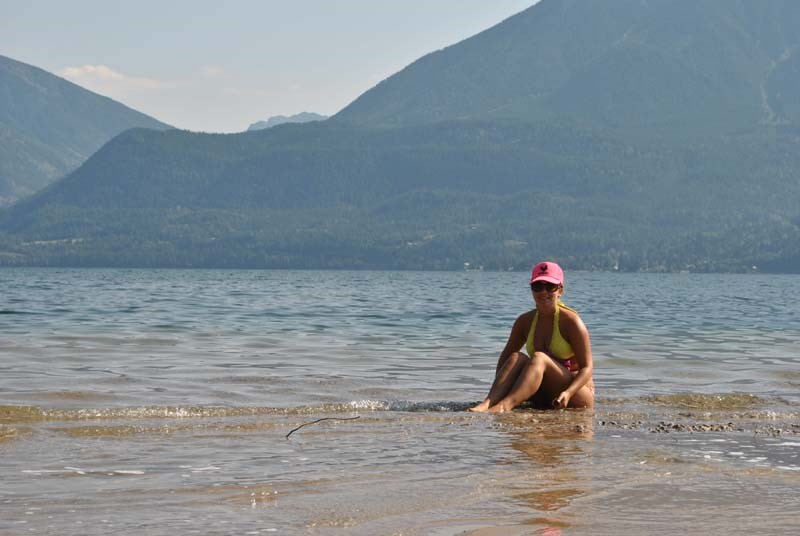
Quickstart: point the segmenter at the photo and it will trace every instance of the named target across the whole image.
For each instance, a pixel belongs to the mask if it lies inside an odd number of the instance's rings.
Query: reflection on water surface
[[[800,280],[794,277],[571,273],[565,302],[579,309],[592,334],[599,407],[593,412],[524,410],[493,417],[464,412],[486,392],[497,356],[515,316],[531,306],[529,291],[521,274],[97,270],[1,270],[5,303],[0,310],[0,533],[83,534],[342,534],[559,534],[792,533],[797,527],[793,503],[800,476],[797,379],[800,372]],[[285,437],[291,429],[323,417],[355,418],[359,420],[318,422]],[[760,300],[742,299],[738,291],[758,284]]]

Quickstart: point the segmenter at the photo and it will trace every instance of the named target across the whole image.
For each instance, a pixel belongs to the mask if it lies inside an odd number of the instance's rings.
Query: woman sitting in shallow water
[[[560,299],[563,293],[563,271],[556,263],[542,262],[533,267],[530,284],[536,308],[519,316],[513,326],[508,341],[499,358],[494,382],[485,400],[468,411],[478,412],[508,412],[529,399],[536,407],[572,408],[592,408],[594,404],[593,364],[588,331],[576,311],[563,304]],[[519,350],[526,346],[527,355]]]

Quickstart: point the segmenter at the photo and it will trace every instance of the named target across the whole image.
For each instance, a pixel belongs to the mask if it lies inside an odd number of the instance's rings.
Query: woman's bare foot
[[[490,401],[487,399],[485,400],[479,404],[473,407],[468,409],[467,411],[472,412],[485,412],[489,409],[490,405]]]
[[[502,402],[490,407],[487,411],[491,413],[503,413],[511,410],[513,408],[508,408]]]

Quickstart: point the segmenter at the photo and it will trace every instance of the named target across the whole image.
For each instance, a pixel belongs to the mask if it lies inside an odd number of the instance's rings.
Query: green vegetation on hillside
[[[800,3],[793,0],[541,0],[537,5],[465,41],[423,57],[368,91],[332,118],[336,121],[364,125],[403,125],[432,123],[450,119],[483,119],[502,118],[520,121],[537,121],[551,117],[570,118],[607,127],[663,133],[677,131],[677,135],[728,132],[760,124],[798,123],[800,119],[799,93],[800,81],[798,38],[800,31]]]
[[[135,127],[162,129],[170,127],[150,117],[130,109],[110,99],[93,93],[40,69],[0,55],[0,206],[21,197],[31,194],[76,168],[107,141],[127,129]]]
[[[792,132],[767,130],[731,138],[667,147],[646,140],[625,141],[613,135],[563,124],[528,126],[480,122],[369,130],[321,123],[315,126],[287,126],[248,135],[213,135],[135,130],[121,135],[67,179],[5,212],[0,227],[8,233],[0,263],[91,265],[412,268],[460,268],[464,262],[493,269],[521,268],[533,257],[557,257],[580,269],[743,271],[756,265],[763,269],[797,270],[790,252],[800,251],[800,182],[796,178],[800,163],[800,138]]]
[[[664,271],[800,271],[800,105],[795,88],[800,86],[800,3],[788,0],[543,0],[530,9],[466,41],[425,57],[367,92],[331,120],[228,136],[134,129],[117,136],[69,176],[0,213],[0,264],[230,267],[459,269],[466,263],[488,269],[521,269],[537,258],[556,258],[570,268]]]

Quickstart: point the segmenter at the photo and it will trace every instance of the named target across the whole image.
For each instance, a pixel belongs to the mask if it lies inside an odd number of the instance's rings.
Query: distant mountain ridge
[[[717,132],[731,131],[760,124],[797,124],[800,120],[800,55],[797,38],[800,27],[800,2],[782,0],[541,0],[537,5],[465,41],[427,55],[372,88],[334,116],[333,120],[365,125],[403,125],[429,123],[452,119],[505,119],[531,121],[562,117],[612,128]]]
[[[304,123],[314,121],[321,121],[326,119],[329,117],[311,112],[302,112],[297,114],[289,116],[278,115],[269,117],[266,121],[259,121],[250,125],[247,130],[248,131],[261,130],[283,124],[290,123]]]
[[[166,129],[171,127],[108,98],[98,95],[43,70],[0,55],[0,162],[0,198],[9,201],[32,193],[76,168],[107,141],[126,129],[136,127]]]
[[[537,258],[555,258],[570,268],[657,271],[800,271],[800,114],[796,50],[800,53],[800,4],[789,0],[545,0],[481,34],[423,58],[367,92],[329,120],[230,135],[132,130],[119,135],[71,175],[0,214],[0,264],[459,269],[466,263],[497,269],[522,268]]]

